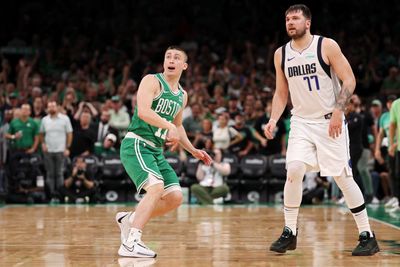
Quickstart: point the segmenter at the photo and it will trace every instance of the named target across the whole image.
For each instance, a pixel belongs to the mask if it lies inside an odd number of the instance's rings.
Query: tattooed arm
[[[343,54],[338,44],[333,40],[328,38],[324,38],[322,45],[322,53],[324,61],[333,68],[334,71],[342,82],[342,88],[336,100],[335,108],[332,114],[329,129],[329,135],[334,138],[338,137],[342,131],[343,117],[343,113],[355,89],[356,81],[353,72],[349,63],[345,56]]]
[[[343,87],[345,86],[343,85],[338,98],[335,105],[335,109],[339,110],[343,112],[344,112],[347,105],[354,90],[347,87]]]

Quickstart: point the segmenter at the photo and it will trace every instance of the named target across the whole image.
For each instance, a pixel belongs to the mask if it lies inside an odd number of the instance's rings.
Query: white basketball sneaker
[[[386,207],[384,208],[393,208],[399,206],[399,201],[397,197],[393,197],[391,198],[386,202],[384,206]]]
[[[126,257],[145,258],[154,258],[158,255],[157,254],[146,246],[140,239],[136,238],[133,230],[130,230],[128,237],[126,241],[122,243],[118,251],[118,255]]]
[[[129,222],[129,218],[130,216],[134,216],[134,212],[118,212],[116,215],[115,219],[120,229],[121,233],[121,243],[123,243],[128,237],[129,232],[131,227]]]

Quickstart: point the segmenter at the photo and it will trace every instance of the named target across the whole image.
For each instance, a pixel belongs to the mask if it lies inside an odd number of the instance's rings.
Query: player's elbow
[[[138,116],[141,120],[145,120],[147,118],[148,112],[145,111],[147,110],[143,108],[139,108],[138,106]]]

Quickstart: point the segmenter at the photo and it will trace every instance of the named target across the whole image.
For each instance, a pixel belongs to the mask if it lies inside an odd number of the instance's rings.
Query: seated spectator
[[[202,149],[205,147],[205,143],[207,139],[212,139],[213,132],[212,131],[212,121],[208,119],[204,119],[201,124],[202,125],[202,129],[201,132],[197,133],[193,142],[193,144],[194,146],[200,148],[198,149]]]
[[[213,200],[222,197],[226,197],[229,192],[229,187],[224,183],[223,176],[226,176],[230,174],[230,164],[222,162],[222,154],[221,150],[215,148],[210,154],[214,161],[210,166],[205,165],[201,162],[199,163],[196,174],[196,177],[200,184],[195,184],[191,186],[191,190],[193,194],[198,200],[200,204],[213,204]]]
[[[241,134],[236,130],[232,127],[228,126],[228,122],[229,116],[225,113],[218,115],[218,124],[213,130],[213,140],[215,148],[221,149],[222,150],[226,150],[230,146],[232,146],[240,142],[243,138]]]
[[[321,177],[317,174],[319,173],[310,172],[305,174],[305,178],[303,182],[303,191],[302,204],[320,204],[324,200],[324,196],[325,190],[329,188],[330,184],[326,178],[325,177]]]
[[[61,188],[61,193],[63,196],[65,203],[81,203],[85,202],[88,203],[94,201],[95,191],[95,184],[93,181],[90,173],[87,169],[87,165],[83,157],[77,157],[74,164],[71,175],[64,181],[64,187]]]
[[[117,154],[117,151],[114,146],[115,146],[117,139],[116,135],[112,133],[110,133],[105,137],[103,142],[96,142],[95,145],[94,150],[94,154],[99,157],[103,157],[107,155],[113,155]]]
[[[236,144],[232,144],[229,146],[229,150],[240,158],[250,154],[254,146],[251,129],[245,125],[244,114],[242,113],[238,113],[235,117],[235,125],[232,127],[241,134],[243,138],[237,143]]]
[[[203,119],[202,112],[202,108],[199,103],[195,103],[191,105],[191,116],[188,117],[183,120],[183,125],[187,133],[188,138],[192,141],[195,139],[196,134],[200,133],[202,126],[201,128],[201,123]]]
[[[268,156],[270,155],[277,154],[286,155],[286,144],[285,144],[287,132],[284,123],[282,119],[279,119],[276,125],[274,132],[274,139],[268,140],[267,141],[264,133],[264,129],[266,125],[269,120],[272,109],[272,100],[268,100],[268,101],[265,107],[265,114],[257,119],[254,127],[257,132],[259,136],[254,135],[256,139],[260,141],[261,145],[259,152],[264,155]]]
[[[234,120],[236,115],[242,112],[241,107],[239,104],[239,100],[237,96],[231,96],[229,97],[228,106],[228,111],[231,119]]]

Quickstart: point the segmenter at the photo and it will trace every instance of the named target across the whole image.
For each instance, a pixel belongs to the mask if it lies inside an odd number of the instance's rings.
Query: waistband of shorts
[[[134,138],[144,142],[152,147],[156,148],[160,148],[156,146],[154,142],[148,140],[132,132],[127,132],[127,135],[126,133],[125,138]]]
[[[332,112],[321,116],[322,117],[315,118],[309,119],[311,118],[305,118],[295,115],[294,114],[291,118],[291,121],[299,121],[307,123],[328,123],[332,116]]]

